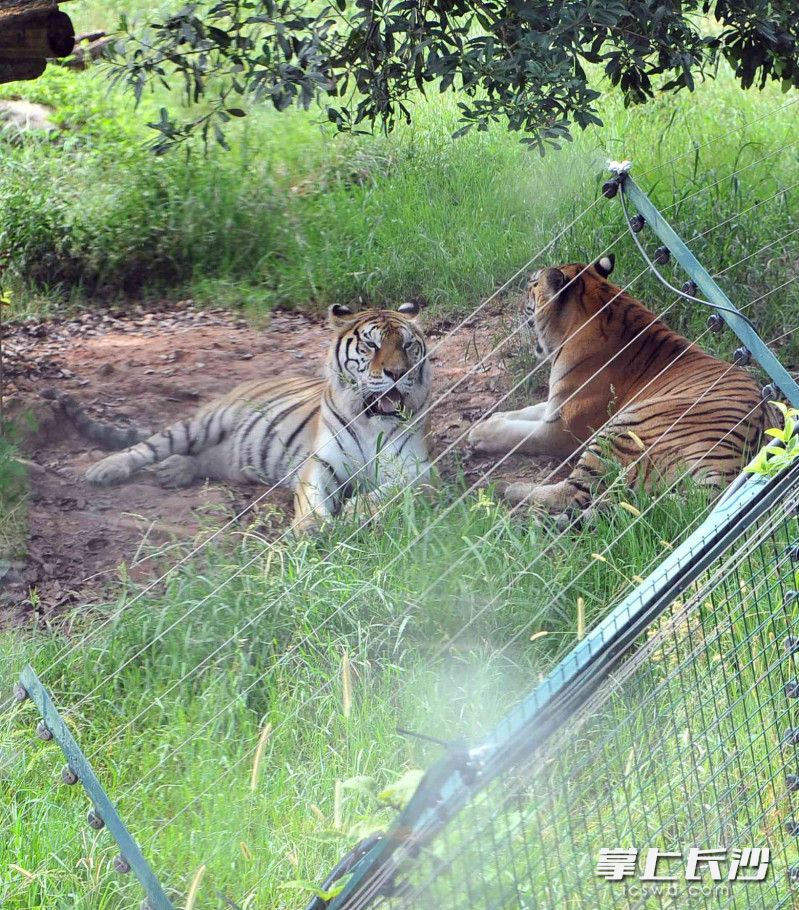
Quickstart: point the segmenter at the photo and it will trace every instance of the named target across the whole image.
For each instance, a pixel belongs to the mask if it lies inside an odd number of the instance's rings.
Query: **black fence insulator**
[[[789,500],[785,508],[786,514],[791,517],[799,517],[799,499],[794,498]]]
[[[795,836],[799,835],[799,823],[794,819],[790,819],[786,822],[785,827],[786,833],[791,836]]]
[[[67,765],[62,769],[61,776],[64,783],[70,786],[75,785],[78,781],[78,776],[74,770]]]
[[[105,823],[101,816],[94,810],[90,810],[87,815],[87,823],[93,830],[101,830],[105,827]]]
[[[734,351],[734,362],[740,366],[745,366],[751,363],[751,353],[746,346],[741,346]]]
[[[714,313],[708,317],[707,322],[708,329],[715,333],[719,333],[723,331],[725,324],[723,319],[720,314]]]
[[[21,703],[28,699],[29,695],[27,691],[21,684],[17,684],[14,688],[13,695],[14,699],[17,703]]]
[[[795,745],[799,744],[799,728],[790,728],[785,731],[782,740],[784,745]]]
[[[43,721],[40,721],[36,728],[36,734],[38,738],[44,741],[49,741],[53,739],[53,734]]]
[[[618,192],[620,184],[620,179],[617,177],[613,177],[602,185],[602,193],[605,198],[610,199],[614,198]]]
[[[126,858],[120,854],[113,859],[114,870],[121,874],[128,874],[131,869],[130,865]]]
[[[698,288],[696,284],[693,280],[689,279],[683,285],[681,289],[683,293],[692,296],[696,296],[698,292]]]
[[[799,653],[799,637],[789,636],[785,641],[785,648],[789,655]]]
[[[799,883],[799,866],[790,866],[787,871],[789,880],[792,884]]]
[[[656,249],[653,258],[655,263],[659,265],[664,265],[668,264],[671,258],[670,250],[665,246],[661,246]]]
[[[637,214],[630,219],[629,224],[632,231],[637,234],[641,232],[645,226],[646,222],[644,216],[640,214]]]
[[[791,698],[795,698],[799,697],[799,680],[794,679],[790,681],[785,685],[784,690],[786,697]]]
[[[786,549],[785,554],[793,561],[799,561],[799,543],[790,544]]]
[[[799,791],[799,774],[787,774],[786,777],[786,785],[787,789],[791,792]]]
[[[796,601],[799,597],[799,591],[793,590],[788,590],[785,594],[783,600],[783,606],[788,606]]]
[[[769,384],[764,385],[761,392],[761,396],[763,400],[769,400],[774,399],[778,397],[779,393],[777,389],[773,384],[769,383]]]

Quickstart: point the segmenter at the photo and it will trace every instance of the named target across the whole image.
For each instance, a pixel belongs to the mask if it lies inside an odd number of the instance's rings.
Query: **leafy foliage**
[[[753,460],[744,470],[748,472],[768,477],[776,476],[782,470],[799,457],[799,435],[797,431],[799,420],[799,409],[789,407],[780,402],[771,402],[780,412],[783,416],[783,427],[767,429],[765,434],[775,440],[761,449]]]
[[[321,102],[329,120],[342,130],[359,130],[379,123],[386,130],[411,117],[410,100],[415,91],[461,91],[459,134],[501,119],[539,150],[569,138],[573,123],[581,128],[600,123],[596,103],[600,93],[591,85],[585,65],[600,66],[612,86],[619,86],[628,104],[644,103],[659,90],[693,89],[697,77],[712,73],[720,58],[727,58],[743,88],[781,79],[785,89],[799,86],[799,64],[796,56],[799,10],[793,0],[684,0],[503,0],[345,0],[316,4],[298,0],[196,0],[139,33],[123,22],[126,36],[115,59],[115,80],[129,83],[138,99],[149,82],[181,83],[188,103],[206,102],[200,114],[180,121],[165,108],[151,125],[160,135],[154,146],[160,153],[196,132],[226,147],[225,124],[246,114],[243,98],[268,99],[278,110]],[[721,28],[707,31],[708,15],[715,17]]]

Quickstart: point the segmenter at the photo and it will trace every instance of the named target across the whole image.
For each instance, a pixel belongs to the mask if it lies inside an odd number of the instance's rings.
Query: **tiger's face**
[[[329,311],[329,321],[336,334],[330,355],[329,374],[335,389],[342,395],[346,395],[352,414],[364,412],[368,418],[400,419],[412,415],[423,407],[429,394],[431,375],[424,334],[420,325],[418,303],[403,303],[396,311],[371,309],[355,313],[346,306],[334,305]]]
[[[535,336],[535,353],[540,357],[548,356],[563,339],[569,329],[573,330],[575,311],[578,306],[580,320],[584,322],[611,300],[616,289],[607,281],[615,266],[615,257],[611,254],[602,257],[589,266],[578,263],[538,270],[529,279],[523,302],[522,320],[524,329]]]

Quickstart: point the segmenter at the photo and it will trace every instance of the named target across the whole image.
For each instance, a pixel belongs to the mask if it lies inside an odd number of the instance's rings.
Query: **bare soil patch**
[[[0,622],[31,622],[31,610],[42,620],[69,605],[96,601],[123,572],[143,582],[165,567],[175,543],[198,539],[236,516],[264,490],[251,486],[207,483],[184,490],[163,490],[146,471],[130,484],[109,489],[91,488],[82,478],[87,467],[103,455],[57,416],[38,393],[47,388],[59,388],[77,397],[95,416],[155,430],[187,414],[244,380],[288,373],[319,373],[331,337],[323,319],[292,312],[274,312],[264,327],[257,327],[225,311],[198,311],[186,303],[159,310],[134,309],[125,313],[89,313],[72,320],[28,320],[4,326],[5,389],[12,411],[32,413],[38,428],[29,434],[25,455],[29,465],[28,537],[25,555],[7,565],[0,583],[4,605]],[[503,336],[504,314],[515,313],[514,304],[503,304],[496,311],[481,314],[479,324],[457,328],[445,322],[428,326],[435,375],[434,400],[443,396],[432,417],[434,456],[453,446],[438,465],[445,477],[463,469],[469,482],[482,481],[492,466],[489,460],[468,457],[464,437],[473,422],[492,408],[512,384],[507,361],[518,355],[518,345],[510,342],[500,353],[481,361]],[[541,468],[528,458],[511,458],[489,476],[497,482],[540,474]],[[269,504],[287,510],[291,498],[281,490],[268,495]],[[544,397],[543,385],[530,393],[535,400]],[[246,524],[252,521],[251,513],[240,520]]]

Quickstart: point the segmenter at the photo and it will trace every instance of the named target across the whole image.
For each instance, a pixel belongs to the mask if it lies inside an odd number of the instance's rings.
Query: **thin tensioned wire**
[[[645,514],[652,508],[664,497],[670,493],[670,492],[677,484],[680,481],[681,477],[678,477],[664,492],[664,493],[653,502],[648,509],[642,512],[641,516],[637,517],[635,521],[629,526],[625,529],[619,537],[628,532],[638,521],[642,519]],[[694,407],[695,407],[698,401],[693,403],[686,411],[686,412],[679,417],[675,419],[671,426],[665,430],[661,436],[654,442],[651,447],[641,454],[636,461],[639,461],[645,457],[650,449],[658,443],[682,418],[687,413]],[[730,430],[729,430],[727,434],[713,446],[710,451],[712,451],[716,446],[721,444],[726,436],[730,433],[741,423],[745,420],[749,418],[757,409],[761,405],[757,404],[745,417],[741,419],[737,425]],[[544,556],[547,550],[544,550],[530,561],[524,568],[522,571],[529,571],[530,567],[535,564],[536,561]],[[487,609],[495,602],[498,597],[502,592],[498,592],[498,594],[491,598],[483,607],[478,616]],[[424,599],[425,594],[429,592],[436,583],[438,583],[438,578],[421,596],[420,594],[420,599]],[[162,828],[171,823],[173,820],[179,816],[174,816],[173,818],[166,822],[166,824],[162,826]],[[605,552],[609,552],[611,547],[615,541],[614,541],[605,548]],[[184,810],[181,810],[181,813],[177,814],[179,815],[190,805],[195,801],[193,800],[186,806],[184,806]],[[460,634],[471,624],[469,623],[460,630],[459,634]],[[558,540],[566,533],[565,531],[560,534],[556,540]],[[607,495],[611,491],[607,490],[603,495]],[[449,641],[445,647],[448,647],[452,644]],[[434,655],[432,659],[435,660],[438,655]],[[443,649],[440,649],[440,653],[443,653]],[[730,369],[735,369],[731,365]],[[705,457],[711,453],[706,453]],[[514,638],[518,637],[518,633]],[[717,381],[720,381],[721,376]],[[507,645],[508,646],[510,645],[510,641]],[[682,475],[683,478],[686,475]],[[472,619],[477,618],[476,616]],[[715,385],[716,383],[712,384]],[[513,508],[519,508],[518,507]]]
[[[504,400],[518,388],[520,387],[523,382],[526,382],[535,371],[543,366],[546,361],[545,359],[544,363],[541,363],[522,380],[518,383],[516,385],[511,391],[501,398],[498,403],[500,403]],[[370,520],[374,520],[379,513],[384,509],[388,507],[391,503],[396,500],[397,496],[394,496],[392,499],[385,503],[378,509],[376,513],[369,517],[362,527],[366,524],[368,524]],[[433,464],[435,464],[446,454],[452,449],[457,442],[459,442],[468,431],[464,431],[464,433],[453,443],[440,455],[435,459],[434,458]],[[239,574],[260,558],[261,558],[261,554],[259,554],[254,557],[247,563],[246,563],[237,570],[232,577],[234,577]],[[187,614],[184,614],[184,617],[197,608],[204,602],[216,593],[218,593],[218,591],[222,586],[221,584],[217,589],[206,596],[206,598],[189,611],[187,611]],[[521,330],[521,326],[518,326],[517,329],[512,332],[505,338],[503,342],[496,346],[495,351],[501,347],[512,335]],[[346,541],[342,542],[345,544],[358,532],[356,531],[348,537]],[[161,634],[166,634],[166,632],[170,630],[169,629],[163,630]],[[629,282],[627,288],[633,283],[634,282]],[[703,233],[703,236],[707,234],[708,230]],[[585,326],[582,326],[577,330],[579,331]],[[573,282],[579,275],[572,280]],[[490,354],[485,356],[491,356]],[[228,582],[231,579],[227,579]],[[491,353],[494,354],[493,350]],[[85,696],[87,698],[90,696]],[[633,279],[633,281],[635,280],[637,279]],[[91,695],[93,693],[88,694]],[[640,276],[635,277],[641,277]],[[599,314],[594,314],[597,315]]]
[[[160,577],[152,582],[141,591],[136,594],[133,600],[124,605],[116,614],[112,614],[90,633],[90,636],[96,634],[103,627],[113,620],[117,614],[134,602],[142,597],[150,590],[167,576],[173,570],[197,553],[220,533],[245,514],[255,504],[270,492],[276,488],[280,484],[276,484],[263,493],[236,516],[233,518],[221,528],[214,533],[202,543],[198,545],[171,567]],[[473,317],[474,313],[478,312],[493,299],[503,290],[511,284],[518,276],[524,272],[537,257],[537,256],[529,260],[522,269],[518,270],[516,274],[498,290],[477,307],[473,314],[462,321],[461,325],[463,324]],[[556,240],[558,239],[588,212],[599,200],[597,199],[578,216],[565,228],[544,248],[545,250],[551,247]],[[51,671],[54,666],[61,661],[63,655],[58,655],[43,673]],[[747,169],[757,162],[753,162],[729,174],[724,178],[720,179],[728,179],[736,173]],[[428,408],[424,409],[421,416],[426,414],[442,400],[447,395],[444,395],[436,402]],[[707,186],[690,195],[692,196],[696,195],[704,190],[710,188],[720,181],[716,181],[716,183]],[[453,388],[462,382],[467,377],[462,377]],[[623,234],[612,242],[611,247],[618,241]],[[341,488],[330,494],[332,496],[337,494]],[[359,470],[365,469],[371,461],[371,460]],[[282,479],[281,483],[285,481],[291,475],[287,475],[287,477]],[[66,654],[71,653],[72,649],[66,649]],[[81,645],[74,646],[76,647],[82,646],[82,643],[88,638],[85,636]],[[757,161],[763,160],[768,157],[767,155]],[[456,331],[459,326],[458,326],[450,331]],[[233,574],[231,577],[236,577],[237,572]],[[278,539],[282,540],[285,534]],[[451,393],[452,389],[451,388],[447,394]],[[439,343],[443,343],[444,337]],[[490,353],[496,353],[496,349]],[[432,351],[427,353],[429,357]],[[345,428],[338,432],[343,432]],[[278,540],[274,543],[280,542]],[[541,253],[537,254],[541,256]],[[433,350],[435,350],[434,346]]]
[[[235,635],[230,637],[227,641],[218,646],[216,650],[214,651],[200,662],[191,670],[187,671],[182,678],[172,685],[172,687],[165,693],[161,693],[160,698],[164,697],[171,691],[175,688],[183,681],[187,678],[194,672],[203,666],[206,662],[223,648],[225,644],[229,643],[234,638],[240,635],[243,629],[237,629]],[[125,726],[122,731],[118,731],[117,736],[121,734],[126,729],[130,726],[149,709],[145,707],[145,709],[129,721]],[[261,613],[253,615],[248,621],[246,626],[248,626],[254,623],[260,617]],[[642,388],[638,394],[642,394],[648,386],[648,384]],[[313,634],[308,634],[310,635],[306,638],[309,642],[313,639]],[[631,344],[635,339],[628,343]],[[319,629],[316,629],[315,632],[319,631]],[[573,394],[577,394],[578,390]],[[557,468],[554,470],[556,471],[559,469]],[[346,606],[346,603],[342,608]]]

